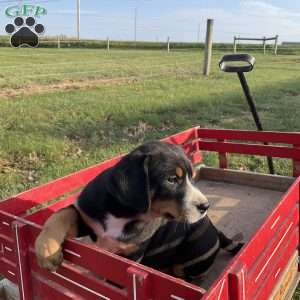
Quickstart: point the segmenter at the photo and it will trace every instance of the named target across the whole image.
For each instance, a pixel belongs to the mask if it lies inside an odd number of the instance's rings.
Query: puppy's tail
[[[219,231],[218,232],[220,244],[220,247],[230,253],[234,255],[243,247],[244,243],[240,241],[244,240],[243,239],[243,234],[241,233],[236,234],[232,239],[228,238],[223,232]]]

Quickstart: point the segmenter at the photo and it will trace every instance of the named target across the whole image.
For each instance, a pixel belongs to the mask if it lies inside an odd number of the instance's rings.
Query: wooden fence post
[[[170,38],[168,35],[167,40],[167,50],[169,54],[170,51]]]
[[[213,25],[213,19],[207,19],[207,26],[206,37],[205,50],[204,65],[203,74],[206,76],[208,76],[210,72],[211,59],[212,53],[212,43]]]
[[[59,50],[60,48],[60,39],[58,35],[57,40],[57,46]]]

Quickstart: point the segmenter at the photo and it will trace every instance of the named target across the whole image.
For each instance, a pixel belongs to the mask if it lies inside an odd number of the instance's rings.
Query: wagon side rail
[[[54,272],[48,272],[38,267],[34,251],[34,242],[42,227],[27,221],[16,221],[12,224],[15,236],[14,239],[17,245],[16,254],[17,265],[16,270],[16,276],[20,294],[20,299],[24,300],[39,299],[47,300],[56,299],[83,299],[126,300],[138,299],[142,300],[151,299],[180,299],[199,300],[205,292],[202,288],[197,287],[182,280],[174,278],[147,267],[138,264],[126,259],[110,253],[92,245],[72,240],[66,242],[64,250],[64,262],[60,268]],[[101,264],[96,263],[101,260]]]
[[[300,177],[298,177],[276,206],[272,212],[255,233],[250,237],[249,241],[226,268],[201,300],[208,300],[232,299],[236,300],[253,299],[267,299],[270,294],[275,287],[279,279],[285,271],[286,266],[288,265],[293,257],[298,258],[299,234],[299,210],[300,188]],[[296,269],[291,272],[298,272],[297,267]]]
[[[210,129],[202,128],[198,128],[198,141],[196,141],[200,150],[217,152],[219,155],[219,168],[228,168],[228,154],[233,153],[237,154],[256,155],[291,159],[293,162],[293,176],[295,177],[300,176],[300,133],[263,131],[231,130]],[[268,145],[262,144],[263,143],[268,143]]]

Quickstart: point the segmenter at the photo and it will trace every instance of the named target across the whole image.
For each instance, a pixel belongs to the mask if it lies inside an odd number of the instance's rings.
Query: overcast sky
[[[214,34],[214,41],[219,42],[232,42],[233,36],[237,35],[249,37],[273,36],[278,34],[281,41],[300,41],[300,1],[292,0],[263,1],[243,0],[239,1],[234,0],[117,0],[81,0],[81,38],[98,38],[105,39],[108,35],[111,39],[130,40],[134,39],[134,12],[137,8],[137,36],[139,40],[165,41],[169,35],[173,41],[197,41],[199,28],[199,37],[202,42],[205,37],[205,26],[207,17],[215,19]],[[76,36],[76,0],[31,0],[22,3],[41,5],[47,9],[49,15],[39,18],[39,22],[45,25],[47,35],[55,35],[64,34],[70,36]],[[0,33],[5,34],[4,29],[5,25],[14,20],[5,16],[5,8],[11,5],[18,4],[23,1],[0,0]]]

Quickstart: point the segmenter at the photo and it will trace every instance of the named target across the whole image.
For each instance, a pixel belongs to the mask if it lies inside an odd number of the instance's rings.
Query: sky
[[[136,22],[137,28],[137,40],[166,41],[168,36],[174,41],[185,41],[189,42],[204,41],[205,37],[206,18],[214,18],[214,29],[213,38],[215,42],[232,42],[233,36],[250,37],[270,37],[279,34],[279,41],[300,41],[300,0],[276,0],[272,1],[266,0],[186,0],[81,0],[81,13],[80,38],[104,39],[108,37],[113,40],[134,40],[134,28],[135,10],[137,14]],[[25,4],[39,5],[47,9],[47,16],[42,16],[37,20],[46,27],[46,35],[56,36],[61,34],[72,37],[76,36],[76,0],[38,0],[24,1],[0,0],[0,34],[5,34],[4,28],[6,24],[12,22],[14,18],[8,18],[5,14],[5,10],[8,6]]]

